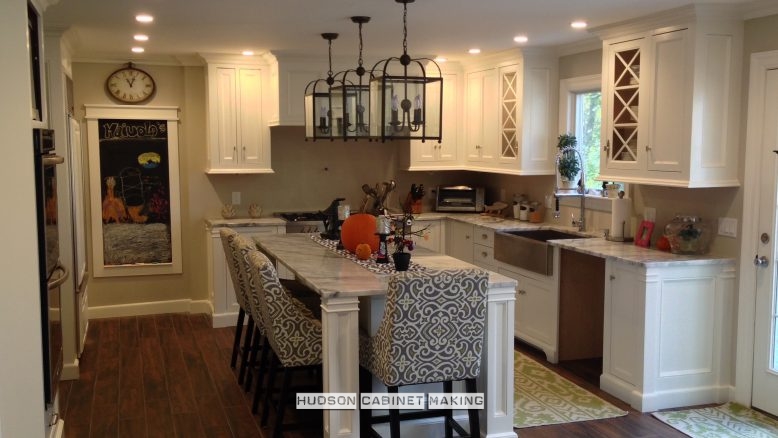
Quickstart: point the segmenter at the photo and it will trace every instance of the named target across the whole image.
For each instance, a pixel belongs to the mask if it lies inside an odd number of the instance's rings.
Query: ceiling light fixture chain
[[[401,65],[407,66],[411,61],[410,57],[407,53],[407,4],[410,0],[404,0],[403,3],[403,54],[400,59]]]
[[[359,43],[358,67],[356,72],[358,76],[363,76],[365,72],[363,65],[363,45],[362,26],[364,21],[358,21]]]
[[[328,85],[332,86],[334,82],[333,76],[332,65],[332,40],[337,38],[338,34],[330,33],[322,34],[323,37],[328,40],[328,59],[329,65],[327,83]]]

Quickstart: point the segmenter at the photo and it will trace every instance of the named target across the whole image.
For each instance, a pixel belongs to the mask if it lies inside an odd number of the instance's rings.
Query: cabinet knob
[[[470,239],[470,237],[471,236],[467,235],[466,234],[465,239]]]
[[[606,142],[604,146],[603,147],[603,151],[607,151],[606,152],[610,149],[609,140],[606,140]]]
[[[616,279],[615,275],[610,275],[609,278],[612,282],[614,280]]]
[[[526,290],[519,289],[518,292],[519,295],[526,295]]]
[[[486,258],[488,254],[486,253],[488,252],[483,252],[481,253],[483,258]]]
[[[486,234],[482,234],[482,239],[486,240],[488,239],[488,235]]]
[[[650,152],[651,151],[651,147],[648,145],[646,145],[645,148],[646,152]]]

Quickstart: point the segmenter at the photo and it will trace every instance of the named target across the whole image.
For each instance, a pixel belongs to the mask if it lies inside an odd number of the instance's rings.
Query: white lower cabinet
[[[735,268],[732,263],[654,267],[646,267],[609,259],[606,263],[603,360],[603,371],[599,384],[603,390],[627,402],[635,409],[644,412],[677,407],[723,402],[728,400],[733,389],[732,346],[734,319]]]
[[[544,351],[549,362],[558,363],[558,321],[559,299],[557,277],[537,274],[501,263],[496,271],[518,281],[515,308],[514,336]]]
[[[445,219],[429,220],[424,220],[416,219],[413,227],[414,231],[425,228],[424,237],[414,237],[413,239],[415,244],[419,247],[428,249],[440,253],[446,253],[445,242]]]
[[[213,308],[212,317],[213,328],[232,326],[236,325],[239,309],[229,269],[227,265],[224,251],[219,232],[222,226],[208,226],[207,231],[208,242],[207,246],[209,273],[209,297]],[[268,225],[266,226],[249,226],[233,227],[237,232],[248,238],[263,234],[285,234],[285,225]]]
[[[449,220],[447,230],[447,255],[460,259],[469,263],[473,263],[473,239],[474,225],[456,220]]]

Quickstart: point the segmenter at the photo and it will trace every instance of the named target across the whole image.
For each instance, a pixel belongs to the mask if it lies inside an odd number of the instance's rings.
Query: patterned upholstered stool
[[[271,363],[265,395],[261,424],[265,424],[272,399],[272,386],[277,366],[282,366],[282,385],[277,399],[275,424],[273,434],[274,438],[280,437],[283,427],[285,407],[290,395],[291,374],[293,370],[320,366],[322,362],[322,333],[321,322],[314,318],[297,304],[286,289],[282,286],[272,262],[258,250],[251,250],[246,254],[250,270],[247,278],[252,292],[251,296],[252,306],[258,308],[266,325],[266,338],[276,358]],[[254,405],[255,409],[259,392],[256,391]]]
[[[239,376],[239,383],[243,383],[246,370],[248,364],[250,348],[255,329],[255,321],[249,310],[248,291],[244,280],[241,271],[240,263],[243,256],[238,250],[238,246],[235,241],[241,237],[238,233],[231,229],[227,228],[220,229],[220,236],[224,250],[236,298],[239,305],[239,310],[234,339],[230,365],[233,369],[236,365],[237,359],[240,348],[240,343],[243,330],[244,319],[248,314],[248,320],[246,330],[246,336],[244,340],[243,354],[241,354],[241,360]],[[264,331],[264,327],[258,323],[256,327],[261,335]]]
[[[400,386],[444,382],[444,392],[451,392],[453,381],[465,381],[467,392],[476,392],[475,378],[479,376],[486,318],[486,295],[488,287],[488,273],[476,269],[400,272],[390,277],[384,316],[374,337],[361,336],[360,341],[360,365],[387,386],[389,393],[397,393]],[[373,417],[370,410],[361,411],[362,436],[376,435],[371,424],[390,422],[391,438],[400,437],[400,420],[444,416],[446,437],[451,437],[454,429],[461,435],[467,435],[466,431],[454,421],[452,410],[414,412],[401,414],[395,409],[390,409],[388,417]],[[478,409],[469,410],[470,436],[479,437]]]

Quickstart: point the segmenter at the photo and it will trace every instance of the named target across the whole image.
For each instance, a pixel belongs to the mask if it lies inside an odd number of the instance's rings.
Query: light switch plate
[[[735,238],[737,237],[737,218],[730,218],[724,217],[718,219],[718,235],[725,236]]]
[[[235,205],[240,205],[241,203],[241,192],[232,192],[232,204]]]

